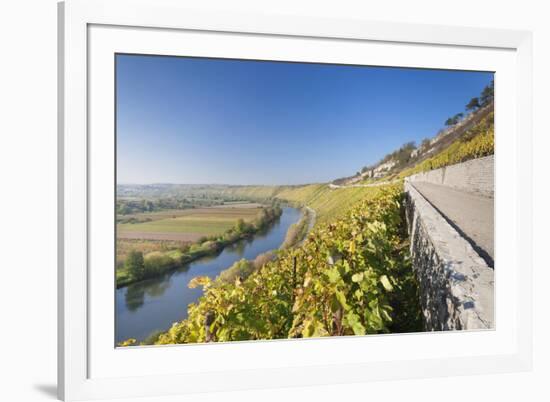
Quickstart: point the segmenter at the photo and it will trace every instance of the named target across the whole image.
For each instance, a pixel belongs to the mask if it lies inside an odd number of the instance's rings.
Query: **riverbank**
[[[299,221],[291,225],[286,232],[285,239],[278,250],[271,250],[257,256],[252,260],[242,259],[236,262],[230,267],[222,271],[217,278],[223,282],[233,282],[237,277],[243,280],[260,269],[266,264],[277,259],[277,251],[295,247],[303,243],[308,233],[312,228],[315,222],[315,218],[316,214],[314,210],[307,206],[302,208],[302,215]]]
[[[278,206],[272,206],[263,208],[261,215],[255,222],[249,223],[239,220],[234,227],[219,235],[204,237],[196,242],[181,248],[150,253],[144,256],[141,251],[132,250],[126,259],[124,268],[116,270],[116,285],[117,289],[148,279],[161,276],[173,270],[179,269],[187,264],[208,256],[214,256],[220,253],[226,247],[253,236],[275,222],[282,215],[282,209]]]
[[[315,224],[316,216],[316,212],[311,208],[305,205],[302,209],[302,218],[296,224],[292,224],[288,231],[284,241],[280,248],[282,250],[294,247],[302,243]]]

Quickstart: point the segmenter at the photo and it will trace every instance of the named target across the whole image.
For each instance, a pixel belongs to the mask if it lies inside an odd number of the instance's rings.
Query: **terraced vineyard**
[[[247,199],[257,200],[276,199],[302,206],[307,205],[316,211],[317,215],[316,223],[323,223],[337,217],[366,196],[372,196],[372,194],[376,194],[376,190],[361,188],[348,188],[336,190],[330,188],[325,182],[321,184],[312,184],[301,186],[250,186],[234,187],[227,189],[223,195],[240,196]]]

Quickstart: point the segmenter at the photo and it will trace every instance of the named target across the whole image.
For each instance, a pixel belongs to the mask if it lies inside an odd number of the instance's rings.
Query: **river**
[[[218,255],[201,258],[186,265],[161,277],[142,281],[116,290],[116,343],[131,338],[142,341],[155,331],[165,331],[175,322],[187,318],[187,305],[194,302],[202,295],[202,289],[191,289],[187,286],[190,280],[197,276],[207,276],[214,278],[223,270],[242,258],[253,259],[258,255],[267,251],[279,248],[283,241],[289,227],[300,219],[301,214],[299,209],[284,206],[281,217],[267,228],[250,239],[245,239],[227,247]]]

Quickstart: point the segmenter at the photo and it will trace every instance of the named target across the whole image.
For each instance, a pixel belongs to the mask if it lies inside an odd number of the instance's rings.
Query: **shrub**
[[[309,225],[310,219],[312,219],[308,210],[304,209],[303,215],[300,220],[296,223],[291,225],[288,230],[286,234],[285,239],[280,249],[285,249],[290,248],[295,246],[306,236]]]
[[[270,251],[260,254],[254,259],[253,263],[254,269],[255,271],[260,269],[261,268],[266,264],[271,261],[272,261],[276,258],[276,254],[272,251]]]
[[[171,269],[175,268],[178,264],[175,260],[166,254],[158,252],[152,252],[146,256],[145,261],[145,273],[144,277],[150,277],[159,275],[164,273]]]
[[[232,266],[225,270],[221,272],[218,277],[220,281],[227,282],[234,282],[237,277],[243,279],[249,276],[254,270],[254,264],[250,261],[245,259],[241,259],[233,264]]]

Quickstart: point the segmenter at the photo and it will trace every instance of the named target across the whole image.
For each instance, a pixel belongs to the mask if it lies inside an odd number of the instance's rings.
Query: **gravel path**
[[[308,228],[307,233],[309,233],[312,229],[315,224],[316,220],[316,211],[310,207],[306,206],[305,208],[309,211],[310,215],[308,224]]]
[[[437,210],[439,210],[454,227],[476,248],[478,252],[487,262],[492,268],[494,264],[494,199],[479,196],[436,184],[420,182],[415,182],[411,183]]]
[[[313,228],[315,224],[317,215],[315,210],[308,206],[304,207],[308,212],[309,216],[308,217],[308,227],[305,235],[301,241],[297,244],[298,246],[303,244],[307,238],[308,234],[310,233]]]
[[[376,187],[383,186],[385,185],[398,183],[401,180],[395,180],[391,181],[385,181],[367,184],[358,184],[342,185],[338,185],[331,183],[330,182],[328,186],[332,189],[351,188],[363,188]]]

